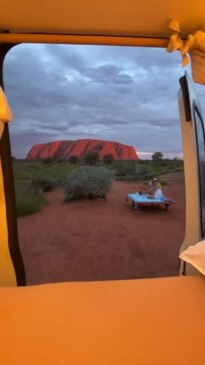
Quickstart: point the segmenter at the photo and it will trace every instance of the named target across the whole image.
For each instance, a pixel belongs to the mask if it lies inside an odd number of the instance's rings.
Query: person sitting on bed
[[[163,195],[161,185],[159,182],[157,182],[154,184],[153,185],[155,188],[155,190],[153,194],[147,193],[149,194],[146,194],[147,197],[151,199],[162,199],[163,197]]]
[[[156,190],[156,186],[159,181],[158,178],[156,178],[156,177],[152,179],[149,183],[150,186],[148,190],[143,193],[148,196],[151,195],[149,196],[154,196],[155,190]]]

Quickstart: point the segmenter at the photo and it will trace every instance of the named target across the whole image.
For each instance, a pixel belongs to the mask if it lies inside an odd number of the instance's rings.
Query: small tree
[[[96,165],[100,158],[99,154],[96,152],[91,152],[87,153],[84,157],[84,162],[89,165]]]
[[[109,154],[104,155],[103,160],[104,163],[109,165],[113,163],[114,159],[113,153],[112,155],[111,153]]]
[[[72,164],[74,165],[79,163],[79,161],[80,161],[78,156],[77,155],[73,155],[69,157],[68,161]]]
[[[155,152],[152,156],[152,160],[155,162],[161,161],[163,157],[163,154],[160,152]]]

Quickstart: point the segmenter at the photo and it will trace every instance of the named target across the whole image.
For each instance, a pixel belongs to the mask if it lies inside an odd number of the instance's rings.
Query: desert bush
[[[139,165],[135,170],[134,175],[135,180],[138,181],[147,181],[151,180],[154,176],[154,174],[150,169],[148,166]]]
[[[106,193],[110,190],[114,176],[113,170],[103,167],[87,166],[83,166],[78,168],[77,168],[70,173],[68,177],[67,181],[65,185],[65,200],[67,201],[85,199],[103,198],[106,197]]]
[[[159,161],[148,160],[126,161],[113,161],[111,166],[115,172],[117,180],[128,181],[148,181],[157,176],[161,176],[168,173],[173,172],[183,172],[183,161],[179,160],[173,160],[163,159]]]
[[[121,163],[116,163],[114,167],[116,174],[117,177],[123,177],[127,175],[127,169],[125,164]]]
[[[25,188],[16,185],[15,188],[16,208],[18,217],[22,216],[26,216],[26,215],[35,213],[41,210],[42,207],[45,202],[41,193],[39,192],[34,192],[25,190]]]
[[[173,168],[172,171],[175,172],[182,172],[183,170],[183,166],[177,166]]]
[[[53,157],[48,157],[46,158],[45,158],[41,160],[43,164],[50,164],[54,162],[55,162],[55,158]]]
[[[87,164],[91,166],[92,165],[96,165],[100,159],[100,157],[98,153],[96,152],[88,152],[84,157],[83,159],[85,164]]]
[[[151,167],[151,165],[139,163],[138,161],[120,161],[116,163],[114,163],[114,168],[116,172],[116,174],[117,180],[128,181],[143,181],[145,182],[150,180],[156,175],[157,175],[153,168],[153,163]]]
[[[55,183],[54,179],[37,176],[33,176],[32,178],[28,180],[25,184],[25,187],[27,191],[38,192],[47,192],[52,190],[55,185]]]
[[[74,156],[70,156],[68,160],[72,165],[78,164],[80,160],[78,156],[76,155],[72,155]]]
[[[60,158],[56,159],[56,162],[59,164],[65,163],[66,161],[67,160],[63,158]]]
[[[117,177],[130,177],[135,173],[136,163],[135,161],[118,161],[114,162],[113,166]]]
[[[114,158],[113,154],[109,153],[111,154],[108,154],[104,155],[103,160],[104,163],[110,165],[108,164],[112,164],[114,160]]]
[[[73,165],[66,161],[59,163],[56,161],[51,164],[44,164],[40,161],[28,161],[13,161],[14,179],[16,184],[17,183],[20,185],[26,185],[30,186],[30,183],[33,177],[39,177],[50,181],[52,185],[57,186],[62,186],[65,182],[70,171],[79,165]],[[38,183],[37,185],[37,191],[38,189]],[[29,180],[29,184],[27,183]],[[38,190],[42,190],[41,188]]]
[[[159,161],[161,161],[163,157],[163,154],[160,152],[155,152],[152,156],[152,160],[156,162]]]

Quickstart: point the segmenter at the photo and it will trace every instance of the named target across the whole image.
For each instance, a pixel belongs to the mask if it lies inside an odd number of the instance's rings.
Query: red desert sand
[[[126,193],[140,191],[144,186],[134,183],[115,182],[111,190],[107,196],[107,200],[88,200],[65,203],[63,190],[59,189],[46,194],[48,204],[44,206],[41,212],[18,219],[18,224],[20,245],[26,270],[27,285],[68,281],[82,281],[126,279],[174,276],[178,274],[178,253],[184,237],[185,225],[185,207],[184,186],[182,182],[170,183],[163,188],[164,194],[178,202],[171,206],[166,213],[163,209],[152,207],[133,210],[131,203],[125,201]]]

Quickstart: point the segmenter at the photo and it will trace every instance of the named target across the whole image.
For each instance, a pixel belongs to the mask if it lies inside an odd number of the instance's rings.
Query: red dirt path
[[[174,276],[178,274],[178,252],[184,237],[185,221],[185,203],[183,183],[171,183],[163,189],[164,193],[177,201],[167,212],[154,208],[146,208],[135,211],[131,208],[131,203],[125,202],[125,193],[138,191],[141,187],[133,183],[115,182],[106,200],[83,201],[68,203],[63,202],[64,195],[62,189],[46,194],[49,204],[43,207],[42,212],[17,219],[18,223],[20,244],[25,265],[28,285],[53,282],[122,279]]]

